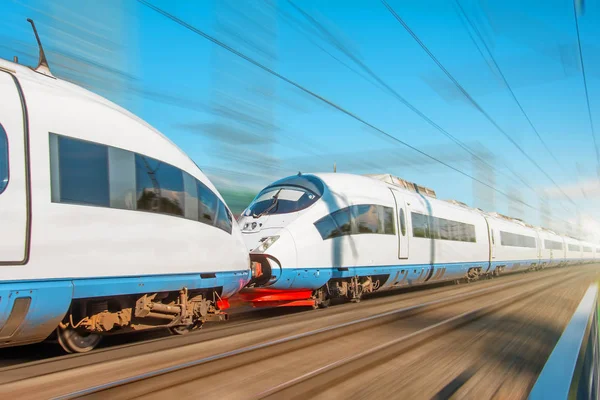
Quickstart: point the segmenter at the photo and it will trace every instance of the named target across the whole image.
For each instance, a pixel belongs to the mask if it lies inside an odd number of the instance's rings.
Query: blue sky
[[[439,195],[523,218],[533,223],[549,223],[539,214],[541,192],[547,195],[554,229],[565,230],[564,219],[576,223],[575,208],[579,210],[586,231],[600,230],[599,183],[578,55],[572,2],[567,0],[529,1],[459,0],[467,15],[479,31],[531,121],[560,162],[556,162],[543,147],[491,64],[479,53],[453,0],[387,1],[445,67],[494,120],[527,152],[576,204],[570,204],[552,182],[518,151],[459,91],[379,1],[304,0],[263,2],[233,1],[179,2],[156,0],[150,2],[224,42],[270,68],[339,105],[385,131],[512,196],[520,198],[534,208],[528,208],[482,186],[444,166],[426,160],[336,110],[312,98],[139,3],[112,0],[92,5],[71,0],[47,1],[3,1],[0,9],[6,20],[1,35],[0,57],[11,59],[15,53],[27,64],[35,63],[35,46],[25,17],[34,17],[56,74],[79,83],[115,101],[147,120],[185,150],[220,187],[256,190],[269,182],[291,173],[329,171],[336,162],[338,171],[360,173],[391,173],[435,189]],[[588,1],[579,23],[592,112],[600,130],[600,5]],[[375,83],[365,67],[445,130],[479,153],[496,171],[492,174],[473,161],[472,157]],[[318,22],[321,31],[309,19]]]

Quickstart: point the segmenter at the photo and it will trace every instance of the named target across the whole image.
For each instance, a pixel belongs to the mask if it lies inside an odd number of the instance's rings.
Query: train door
[[[497,238],[495,236],[494,229],[491,225],[489,229],[490,233],[490,255],[492,260],[496,258],[496,240]]]
[[[401,193],[396,192],[393,190],[392,191],[395,200],[396,208],[398,215],[398,241],[399,239],[398,246],[399,246],[398,255],[399,259],[409,259],[409,242],[408,221],[408,212],[405,200]]]
[[[16,82],[10,74],[0,69],[0,212],[0,265],[25,264],[28,259],[29,235],[28,200],[29,194],[27,158],[28,149],[26,133],[25,115],[22,105],[21,96]]]

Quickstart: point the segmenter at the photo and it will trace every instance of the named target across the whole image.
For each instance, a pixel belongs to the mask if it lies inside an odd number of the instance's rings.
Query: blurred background
[[[600,243],[600,160],[594,123],[600,126],[600,4],[596,2],[545,1],[437,0],[415,1],[401,0],[217,0],[197,2],[147,1],[4,0],[0,5],[3,22],[0,32],[0,57],[29,65],[37,64],[37,48],[27,17],[35,20],[53,73],[110,99],[149,122],[187,152],[216,185],[235,214],[240,213],[262,187],[279,178],[300,172],[389,173],[436,190],[438,198],[455,199],[487,211],[495,211],[587,240]]]

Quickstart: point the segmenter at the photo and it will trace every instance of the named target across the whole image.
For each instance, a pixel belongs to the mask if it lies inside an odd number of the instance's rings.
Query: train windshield
[[[295,177],[285,178],[276,182],[261,191],[245,211],[243,215],[257,218],[264,215],[270,215],[290,213],[299,211],[308,207],[313,204],[320,198],[323,193],[323,185],[318,178],[311,176],[293,176]]]
[[[272,187],[263,190],[249,206],[244,214],[246,216],[253,216],[257,218],[263,215],[283,214],[295,212],[306,208],[315,202],[318,198],[315,194],[305,189],[297,187]]]

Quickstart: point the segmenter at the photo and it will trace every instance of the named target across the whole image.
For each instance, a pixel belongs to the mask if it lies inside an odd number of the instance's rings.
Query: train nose
[[[248,251],[252,251],[256,249],[262,242],[268,238],[277,236],[281,230],[281,228],[270,227],[256,231],[250,231],[242,232],[244,242]]]

